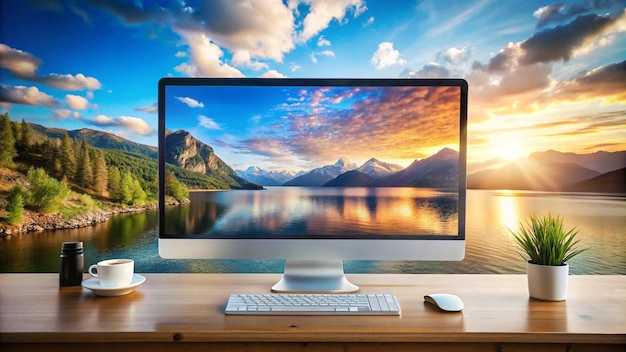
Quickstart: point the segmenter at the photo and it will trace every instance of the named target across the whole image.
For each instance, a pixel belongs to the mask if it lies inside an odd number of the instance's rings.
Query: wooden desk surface
[[[374,347],[391,341],[395,347],[406,347],[413,343],[448,343],[448,350],[480,344],[496,349],[507,345],[507,351],[537,343],[561,344],[587,347],[607,344],[602,350],[614,349],[623,351],[626,344],[626,276],[570,276],[567,301],[561,302],[545,302],[528,298],[525,275],[348,275],[350,280],[361,287],[363,293],[394,293],[402,309],[402,316],[364,317],[326,316],[224,316],[223,309],[230,293],[265,293],[280,276],[273,274],[145,274],[146,282],[129,295],[117,297],[98,297],[83,287],[58,288],[58,274],[0,274],[0,342],[7,351],[42,344],[70,343],[78,349],[87,347],[95,352],[101,342],[109,352],[116,345],[124,350],[144,344],[153,352],[176,343],[178,347],[201,347],[199,343],[219,345],[224,350],[237,350],[247,344],[261,350],[270,343],[291,343],[289,350],[300,348],[308,350],[332,350],[330,343],[341,343],[342,350],[348,350],[346,346]],[[423,294],[442,292],[457,294],[463,299],[466,308],[460,313],[443,313],[423,302]]]

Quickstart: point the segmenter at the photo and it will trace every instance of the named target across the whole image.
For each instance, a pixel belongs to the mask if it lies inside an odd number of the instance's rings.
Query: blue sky
[[[508,160],[551,148],[566,152],[589,153],[601,150],[626,150],[626,14],[624,1],[585,0],[562,2],[540,1],[376,1],[372,0],[196,1],[47,0],[43,1],[0,1],[0,110],[9,112],[12,119],[71,129],[87,127],[109,131],[137,142],[156,145],[157,117],[156,113],[157,83],[160,77],[445,77],[466,78],[470,88],[470,110],[469,161]]]

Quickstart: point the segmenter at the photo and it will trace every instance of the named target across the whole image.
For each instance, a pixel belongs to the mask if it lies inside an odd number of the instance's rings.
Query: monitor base
[[[344,273],[343,268],[343,262],[339,260],[318,261],[314,260],[286,260],[283,278],[271,288],[272,292],[278,293],[353,293],[358,291],[359,287],[349,282]]]

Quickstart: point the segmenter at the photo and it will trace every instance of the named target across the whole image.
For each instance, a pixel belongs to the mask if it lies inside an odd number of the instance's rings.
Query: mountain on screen
[[[338,176],[346,172],[357,168],[357,165],[349,161],[340,158],[334,165],[328,165],[314,169],[307,173],[294,178],[282,185],[286,186],[321,186],[332,180]]]
[[[165,142],[166,147],[165,152],[165,162],[196,174],[208,175],[210,178],[209,184],[204,185],[200,188],[207,189],[259,189],[263,187],[248,181],[237,175],[233,169],[229,166],[215,154],[213,148],[193,137],[189,132],[182,130],[167,134]],[[193,181],[187,179],[193,175],[185,174],[180,174],[176,176],[188,185]]]
[[[244,178],[249,181],[260,185],[267,186],[277,186],[281,185],[299,175],[296,171],[269,171],[264,169],[257,166],[251,166],[244,170],[234,170],[240,177]]]
[[[355,170],[357,170],[373,178],[380,178],[384,177],[389,176],[403,169],[403,167],[399,165],[391,163],[380,161],[375,158],[371,158],[362,165]]]
[[[458,188],[459,180],[459,153],[449,148],[444,148],[437,153],[427,158],[415,161],[408,167],[390,176],[383,178],[377,183],[379,186],[396,187],[411,187],[434,188]]]

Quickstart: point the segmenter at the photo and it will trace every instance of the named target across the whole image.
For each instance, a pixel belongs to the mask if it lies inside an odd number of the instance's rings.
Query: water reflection
[[[362,261],[346,262],[345,271],[351,273],[525,273],[525,265],[507,229],[515,229],[520,221],[532,214],[545,214],[549,212],[562,216],[566,225],[576,225],[580,232],[582,243],[592,249],[571,260],[570,269],[572,274],[626,274],[626,258],[624,254],[626,235],[626,196],[563,194],[540,192],[467,190],[466,257],[462,262],[382,262]],[[285,264],[278,260],[257,261],[245,260],[167,260],[158,257],[158,215],[155,210],[142,213],[114,215],[108,222],[85,228],[31,233],[0,239],[0,272],[58,272],[59,256],[62,241],[83,241],[85,249],[85,265],[104,259],[127,257],[135,259],[136,272],[280,272]],[[456,221],[454,204],[450,204],[446,194],[414,197],[412,202],[397,196],[395,204],[386,198],[393,198],[383,188],[375,193],[369,189],[350,189],[343,194],[344,200],[329,201],[329,196],[339,193],[333,189],[324,191],[318,202],[310,202],[302,205],[302,209],[309,212],[316,207],[324,209],[324,216],[348,217],[351,223],[371,221],[394,227],[396,219],[413,219],[414,223],[424,222],[421,212],[415,212],[414,202],[434,202],[430,212],[423,210],[426,219],[434,219],[435,223],[445,224]],[[192,233],[199,233],[203,226],[215,227],[218,219],[235,211],[227,202],[226,193],[251,200],[254,205],[249,208],[257,217],[263,215],[263,197],[280,197],[265,191],[257,192],[214,192],[216,202],[203,204],[192,213],[191,207],[171,207],[167,211],[180,212],[187,221],[181,229],[196,228]],[[284,188],[284,192],[294,199],[292,208],[264,209],[272,215],[263,217],[263,226],[272,229],[280,228],[298,233],[310,227],[310,223],[297,216],[298,192],[294,189]],[[291,218],[291,223],[282,223],[284,218]],[[371,199],[377,195],[381,195],[378,200]]]
[[[185,206],[168,208],[165,217],[166,231],[171,234],[200,234],[209,236],[260,235],[278,236],[319,235],[341,236],[360,235],[431,235],[435,234],[456,235],[458,224],[458,197],[456,193],[447,193],[430,189],[404,188],[335,188],[313,187],[269,187],[263,191],[192,192],[190,196],[191,202]]]

